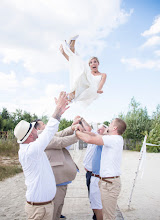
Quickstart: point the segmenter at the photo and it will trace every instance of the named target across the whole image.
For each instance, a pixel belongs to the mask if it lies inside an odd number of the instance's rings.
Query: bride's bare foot
[[[68,96],[68,101],[71,102],[72,102],[75,97],[75,92],[71,92],[73,93],[69,93]]]

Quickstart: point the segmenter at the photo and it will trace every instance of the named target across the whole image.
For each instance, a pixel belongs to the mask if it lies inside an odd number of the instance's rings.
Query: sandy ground
[[[137,169],[139,161],[139,152],[123,151],[122,170],[122,174],[121,178],[122,182],[122,189],[118,203],[121,210],[125,219],[144,220],[160,220],[160,177],[159,173],[160,169],[160,154],[152,153],[147,153],[146,158],[145,168],[143,177],[141,179],[141,173],[139,173],[135,186],[132,198],[131,206],[131,210],[128,210],[128,203],[131,191],[133,185],[133,181],[135,177],[135,173]]]
[[[142,179],[138,176],[133,194],[131,205],[131,209],[128,211],[128,199],[129,199],[139,160],[139,152],[123,151],[122,174],[121,178],[122,182],[122,190],[118,202],[119,207],[123,215],[124,219],[133,220],[160,220],[160,177],[159,173],[160,161],[160,154],[147,153],[145,171]],[[80,173],[78,173],[76,178],[73,183],[69,185],[67,194],[63,210],[63,214],[66,215],[68,220],[92,220],[92,214],[87,196],[87,190],[85,184],[85,173],[82,164],[83,158],[86,150],[81,150],[77,151],[71,150],[71,153],[74,160],[78,165],[80,169]],[[24,178],[23,173],[21,173],[0,183],[0,220],[22,220],[26,219],[24,211],[25,197],[25,192],[26,188],[24,182]]]

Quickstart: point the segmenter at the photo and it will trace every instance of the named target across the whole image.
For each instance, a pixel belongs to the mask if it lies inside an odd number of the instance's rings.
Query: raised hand
[[[81,122],[81,117],[80,116],[76,116],[73,121],[72,125],[79,124],[80,120]]]
[[[70,107],[66,105],[68,105],[67,95],[66,92],[61,92],[58,99],[56,98],[55,97],[56,108],[54,112],[52,117],[57,118],[55,119],[60,120],[61,115]]]
[[[85,131],[83,127],[81,126],[83,125],[77,124],[72,126],[72,130],[75,131],[80,130],[78,131],[84,132]]]
[[[81,121],[83,128],[84,126],[85,131],[90,132],[92,129],[90,125],[82,118]]]

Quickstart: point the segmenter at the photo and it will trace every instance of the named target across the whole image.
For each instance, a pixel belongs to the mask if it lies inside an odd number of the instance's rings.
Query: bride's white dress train
[[[100,84],[101,79],[101,75],[95,76],[91,74],[91,71],[89,66],[87,62],[86,64],[77,53],[73,53],[68,47],[65,47],[65,49],[69,57],[69,62],[70,82],[70,92],[76,91],[75,92],[75,96],[74,101],[77,102],[81,102],[85,105],[88,105],[92,103],[93,101],[99,97],[99,94],[97,93],[99,82]]]

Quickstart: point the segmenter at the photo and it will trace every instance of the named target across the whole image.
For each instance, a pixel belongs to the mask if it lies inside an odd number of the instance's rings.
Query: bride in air
[[[99,65],[99,61],[97,57],[91,57],[87,65],[76,52],[75,49],[75,42],[78,37],[78,35],[70,39],[68,43],[65,41],[66,44],[63,49],[63,45],[60,46],[60,51],[69,62],[70,74],[70,92],[68,96],[69,101],[82,102],[83,104],[88,105],[98,98],[99,94],[102,94],[103,92],[102,88],[106,80],[106,74],[104,73],[100,73],[98,70]]]

